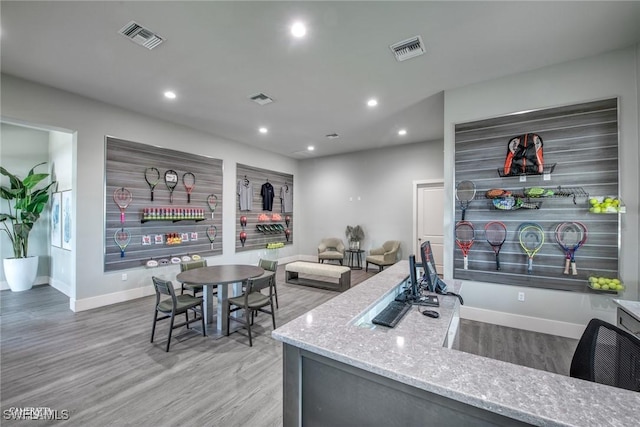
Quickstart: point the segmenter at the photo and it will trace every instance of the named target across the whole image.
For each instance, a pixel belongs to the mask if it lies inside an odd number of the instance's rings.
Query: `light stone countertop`
[[[613,299],[613,301],[640,322],[640,301],[625,300],[617,299]]]
[[[457,305],[457,297],[439,295],[441,316],[437,320],[420,314],[423,307],[414,307],[394,329],[379,327],[372,329],[357,325],[358,321],[383,298],[388,297],[408,275],[408,261],[401,261],[364,282],[273,331],[272,335],[276,340],[355,367],[458,401],[535,425],[556,426],[630,426],[640,424],[640,394],[470,354],[442,347]],[[453,289],[459,288],[460,284],[449,281],[448,286]]]

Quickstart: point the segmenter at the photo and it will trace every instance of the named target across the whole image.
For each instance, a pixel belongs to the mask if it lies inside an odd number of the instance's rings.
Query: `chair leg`
[[[190,329],[189,325],[189,321],[188,310],[185,311],[186,323],[186,328],[189,329]],[[194,318],[195,320],[195,317]]]
[[[227,303],[227,313],[226,332],[226,336],[229,336],[230,332],[230,322],[232,318],[231,313],[231,304],[229,303]]]
[[[253,310],[245,309],[245,318],[247,330],[248,332],[250,348],[252,345],[252,340],[251,325],[250,318],[252,315]]]
[[[276,308],[279,308],[278,300],[277,289],[275,282],[275,279],[273,285],[275,299],[276,303]]]
[[[273,327],[274,331],[276,328],[275,315],[275,311],[273,305],[273,300],[272,298],[270,302],[271,308],[271,312]]]
[[[204,336],[206,336],[205,321],[204,316],[204,312],[202,304],[200,307],[201,311],[201,316],[202,334]],[[196,315],[197,317],[197,314]]]
[[[153,343],[155,331],[157,319],[157,310],[154,314],[154,318],[152,327],[152,331],[151,338],[150,342]]]
[[[368,272],[368,268],[369,262],[366,262],[365,272]]]
[[[166,351],[167,352],[169,351],[171,338],[172,334],[173,327],[174,323],[174,313],[172,313],[171,316],[170,320],[170,324],[167,342]]]

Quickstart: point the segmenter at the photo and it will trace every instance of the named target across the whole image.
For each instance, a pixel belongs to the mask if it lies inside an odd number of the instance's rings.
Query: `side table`
[[[346,249],[347,254],[347,262],[349,267],[353,270],[362,270],[362,255],[365,251],[361,249]]]

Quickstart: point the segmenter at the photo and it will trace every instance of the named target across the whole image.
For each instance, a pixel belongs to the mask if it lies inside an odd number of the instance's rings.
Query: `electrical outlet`
[[[525,301],[525,293],[523,292],[518,292],[518,301],[523,302]]]
[[[127,274],[125,273],[123,273],[121,277],[122,282],[123,281],[126,281],[127,279]]]

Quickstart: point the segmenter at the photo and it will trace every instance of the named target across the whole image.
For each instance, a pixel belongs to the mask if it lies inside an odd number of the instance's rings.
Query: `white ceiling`
[[[397,2],[353,2],[213,1],[185,2],[118,1],[46,2],[2,1],[0,5],[1,25],[1,71],[172,122],[179,123],[229,139],[296,158],[307,157],[306,146],[315,145],[314,157],[443,138],[443,90],[634,45],[640,41],[640,2],[540,2]],[[162,36],[166,41],[154,50],[146,50],[117,33],[131,19]],[[416,35],[422,36],[427,54],[402,62],[396,62],[388,45]],[[306,22],[309,34],[303,39],[292,39],[288,28],[295,19]],[[276,102],[263,107],[247,99],[260,91],[270,95]],[[178,99],[167,102],[161,94],[168,89],[176,90]],[[376,108],[366,107],[366,100],[374,96],[380,101]],[[257,133],[260,125],[270,128],[267,135]],[[325,135],[336,132],[341,138],[328,140]],[[397,136],[399,128],[407,128],[407,136]]]

